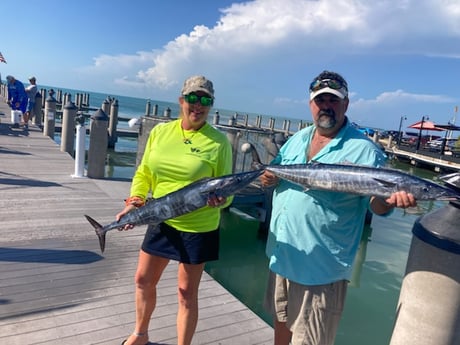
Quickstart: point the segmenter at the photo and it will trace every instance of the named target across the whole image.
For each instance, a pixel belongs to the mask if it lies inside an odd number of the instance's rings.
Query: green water
[[[418,208],[407,210],[397,209],[390,215],[386,217],[373,216],[371,224],[365,226],[359,251],[355,263],[352,280],[349,286],[345,308],[336,339],[336,345],[388,345],[392,331],[396,308],[412,236],[412,226],[417,218],[433,210],[444,206],[446,202],[420,202]],[[268,323],[271,324],[271,318],[264,310],[262,306],[267,276],[268,261],[264,253],[265,237],[260,234],[258,221],[244,218],[235,213],[226,211],[223,215],[221,227],[221,249],[220,260],[207,264],[206,271],[211,275],[240,300]],[[434,174],[428,171],[418,169],[405,165],[398,165],[397,167],[425,178],[435,178]]]

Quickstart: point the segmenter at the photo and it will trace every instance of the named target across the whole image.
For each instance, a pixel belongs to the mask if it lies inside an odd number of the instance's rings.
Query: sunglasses
[[[347,89],[347,84],[341,81],[333,79],[327,79],[321,80],[317,79],[311,83],[310,86],[310,92],[312,92],[317,91],[326,87],[328,87],[332,89],[337,90],[344,88]]]
[[[199,101],[202,106],[209,106],[213,105],[213,98],[208,96],[199,96],[195,94],[187,94],[189,95],[184,95],[183,97],[186,102],[190,104],[194,104],[198,102]]]

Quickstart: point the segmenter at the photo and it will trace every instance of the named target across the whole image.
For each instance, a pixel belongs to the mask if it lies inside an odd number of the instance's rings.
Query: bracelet
[[[136,196],[134,196],[127,198],[125,201],[125,205],[127,206],[132,205],[136,207],[140,207],[144,205],[145,203],[144,199],[140,197]]]

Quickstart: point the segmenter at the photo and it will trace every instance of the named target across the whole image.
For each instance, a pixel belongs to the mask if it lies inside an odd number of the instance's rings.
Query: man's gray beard
[[[323,128],[324,129],[328,129],[332,128],[336,125],[337,121],[335,117],[336,116],[333,116],[324,114],[320,116],[318,120],[317,127]]]

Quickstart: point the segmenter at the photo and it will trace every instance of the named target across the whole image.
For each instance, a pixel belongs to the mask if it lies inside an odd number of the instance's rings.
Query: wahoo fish
[[[341,192],[369,196],[377,196],[385,199],[391,196],[394,192],[403,191],[413,194],[416,200],[460,200],[460,193],[455,190],[392,168],[378,168],[366,166],[349,164],[329,164],[316,162],[312,163],[285,165],[265,165],[261,164],[260,159],[254,147],[251,144],[252,148],[246,148],[246,152],[252,151],[253,167],[260,169],[264,169],[271,172],[278,177],[284,179],[308,189]]]
[[[385,168],[377,168],[357,165],[341,164],[311,163],[307,164],[279,165],[272,165],[264,166],[265,170],[269,171],[279,177],[308,189],[324,190],[370,196],[378,196],[385,199],[391,196],[394,192],[403,191],[413,194],[416,200],[455,200],[460,199],[460,194],[454,190],[395,169]]]
[[[94,228],[99,239],[101,252],[104,252],[107,231],[121,228],[128,224],[137,225],[142,225],[149,224],[153,225],[158,224],[168,219],[177,217],[191,212],[206,206],[210,196],[225,197],[232,196],[252,182],[263,173],[263,169],[260,169],[252,171],[232,174],[214,178],[204,178],[194,182],[178,190],[159,198],[148,202],[143,206],[132,211],[125,215],[118,221],[112,222],[106,225],[102,225],[88,215],[84,215]]]

